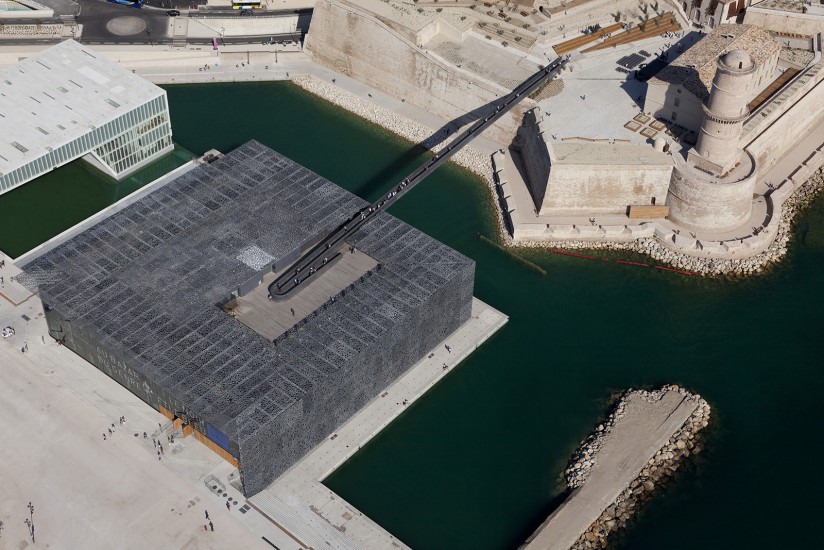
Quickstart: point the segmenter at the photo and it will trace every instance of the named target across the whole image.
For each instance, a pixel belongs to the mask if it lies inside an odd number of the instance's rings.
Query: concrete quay
[[[220,549],[232,547],[304,550],[311,548],[367,549],[404,548],[403,544],[326,487],[321,481],[507,322],[507,317],[475,298],[470,320],[371,402],[337,432],[259,495],[248,501],[232,483],[238,471],[201,444],[178,433],[172,444],[166,418],[67,348],[57,345],[48,335],[40,300],[13,279],[21,273],[9,257],[0,256],[6,263],[0,270],[0,327],[13,326],[16,334],[0,341],[0,361],[7,383],[0,390],[0,428],[14,451],[0,469],[0,481],[6,496],[0,504],[0,520],[5,524],[4,538],[23,548],[29,538],[23,522],[29,500],[36,506],[37,542],[56,548],[165,548]],[[216,478],[224,487],[220,495],[211,491],[205,483]],[[203,531],[205,509],[209,514],[216,531]],[[152,439],[157,438],[165,449],[160,461]],[[110,435],[107,430],[113,422],[117,431]],[[121,415],[126,417],[126,425],[117,423]]]
[[[572,492],[527,541],[520,550],[557,550],[599,548],[604,547],[608,535],[624,525],[635,510],[637,501],[653,492],[665,477],[673,475],[683,459],[700,450],[700,446],[694,441],[695,434],[708,425],[709,405],[699,397],[676,386],[666,386],[657,391],[628,391],[615,406],[611,415],[582,445],[566,472],[567,483]]]
[[[379,550],[408,547],[335,493],[323,485],[322,481],[426,392],[508,321],[506,316],[475,298],[473,302],[471,319],[365,407],[329,438],[262,492],[249,499],[251,505],[267,517],[293,539],[307,547],[316,548]]]
[[[210,493],[201,481],[210,471],[226,464],[219,457],[194,440],[180,438],[169,444],[165,434],[156,434],[163,417],[109,377],[49,337],[40,301],[14,279],[21,271],[4,255],[5,267],[0,269],[0,327],[13,326],[15,335],[0,340],[0,370],[4,379],[0,387],[0,429],[7,447],[0,470],[0,520],[4,525],[0,547],[26,548],[32,541],[23,519],[29,518],[28,503],[33,503],[37,546],[58,549],[109,549],[182,548],[219,550],[227,548],[272,549],[261,537],[265,537],[285,550],[290,540],[257,514],[240,512],[242,496],[232,495],[239,505],[226,510],[225,500]],[[165,449],[160,460],[151,438],[156,436]],[[216,530],[204,530],[206,510]],[[124,425],[117,421],[122,415],[127,419]],[[115,433],[108,433],[114,423]]]

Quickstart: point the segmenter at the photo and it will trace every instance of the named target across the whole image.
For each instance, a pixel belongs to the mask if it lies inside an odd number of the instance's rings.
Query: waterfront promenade
[[[269,488],[249,499],[251,505],[281,526],[284,531],[307,546],[315,548],[378,550],[408,547],[359,511],[352,505],[323,485],[322,481],[427,391],[508,321],[506,316],[475,298],[470,320],[414,366],[403,376],[360,411],[335,433],[277,480]]]
[[[248,500],[230,483],[237,470],[192,438],[178,437],[168,444],[165,432],[158,437],[165,449],[160,461],[151,437],[167,419],[86,361],[48,337],[40,300],[12,278],[21,272],[5,255],[6,265],[0,272],[0,327],[13,326],[16,334],[0,342],[0,360],[7,383],[0,391],[0,430],[8,435],[9,448],[14,449],[0,469],[0,479],[7,496],[0,505],[0,517],[6,526],[5,537],[23,544],[28,534],[22,521],[29,501],[35,503],[38,541],[56,548],[93,548],[100,541],[112,542],[119,548],[164,548],[221,549],[230,547],[271,548],[262,537],[282,550],[303,550],[314,547],[382,549],[403,544],[320,483],[326,477],[507,322],[506,316],[474,298],[471,319],[371,402],[339,430],[258,496]],[[203,482],[210,476],[216,476],[225,486],[227,497],[215,496]],[[216,531],[204,532],[204,509],[208,510]],[[117,431],[110,435],[107,430],[113,422]],[[232,501],[230,511],[225,508],[226,497]],[[125,426],[118,423],[119,416],[126,416]]]
[[[2,538],[10,547],[25,548],[31,539],[23,519],[28,517],[27,503],[33,502],[37,546],[59,549],[98,548],[144,549],[149,548],[181,548],[222,550],[226,548],[271,549],[260,536],[277,542],[277,530],[255,531],[243,524],[249,520],[208,493],[199,478],[204,472],[220,465],[223,461],[194,440],[170,444],[163,438],[164,454],[159,461],[151,438],[143,439],[142,432],[152,433],[165,418],[90,364],[48,337],[40,300],[11,278],[20,273],[6,256],[4,268],[0,269],[0,326],[13,326],[16,335],[0,340],[0,368],[4,382],[0,386],[0,430],[7,448],[0,469]],[[204,531],[206,509],[216,530]],[[260,522],[259,529],[267,529],[269,522]],[[125,416],[126,425],[119,424],[119,417]],[[116,432],[108,433],[114,423]]]

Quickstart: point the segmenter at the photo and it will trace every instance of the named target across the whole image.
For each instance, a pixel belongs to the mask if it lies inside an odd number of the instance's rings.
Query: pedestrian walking
[[[29,349],[28,345],[26,342],[24,345],[26,351],[30,350]]]
[[[164,450],[163,449],[162,444],[159,444],[159,452],[162,454],[164,454]]]
[[[204,531],[208,531],[208,527],[205,523],[204,526]]]
[[[112,435],[113,432],[112,432],[111,428],[108,428],[109,435]]]
[[[289,307],[291,308],[290,309],[292,316],[295,316],[295,312],[294,308]]]
[[[43,344],[45,344],[45,340],[43,335],[41,335],[41,339]]]
[[[214,532],[214,527],[212,522],[210,520],[208,524],[211,531]]]
[[[451,353],[451,347],[447,345],[445,345],[445,349],[446,349],[448,353]]]
[[[101,434],[103,435],[103,440],[106,441],[107,439],[106,435],[105,433]]]
[[[144,439],[148,438],[147,434],[148,433],[144,431],[143,433],[143,437]]]
[[[208,510],[204,510],[205,514],[205,519],[207,520],[211,519],[209,517]]]
[[[157,454],[158,460],[161,460],[161,455],[160,451],[157,451]]]
[[[230,512],[231,508],[230,502],[228,499],[226,503],[226,505],[225,503],[227,510],[229,510]]]

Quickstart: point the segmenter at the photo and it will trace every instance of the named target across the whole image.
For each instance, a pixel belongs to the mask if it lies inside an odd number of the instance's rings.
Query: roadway
[[[182,0],[146,0],[142,9],[107,2],[103,0],[43,0],[43,3],[55,10],[55,17],[47,22],[63,23],[59,16],[74,17],[78,25],[82,25],[82,34],[76,40],[85,44],[125,44],[156,45],[173,43],[172,24],[173,18],[165,13],[170,9],[189,10],[193,5]],[[293,33],[251,35],[227,37],[222,41],[223,45],[236,45],[259,44],[264,37],[276,41],[299,41],[310,25],[312,8],[297,8],[266,11],[255,11],[252,15],[242,16],[238,10],[199,10],[190,12],[198,18],[254,17],[259,18],[281,17],[298,15],[297,32]],[[18,39],[3,39],[3,45],[53,44],[64,38],[42,38],[22,37]],[[200,45],[211,44],[211,39],[193,37],[186,40],[188,44]],[[16,20],[20,24],[42,23],[44,20]],[[189,17],[185,10],[180,17]]]
[[[79,0],[80,9],[76,19],[77,23],[82,25],[82,35],[79,41],[83,43],[152,44],[170,41],[170,17],[165,14],[166,9],[147,7],[140,9],[106,2],[105,0]]]
[[[277,300],[286,298],[289,293],[306,285],[339,255],[338,249],[361,227],[375,217],[377,213],[393,204],[469,143],[477,136],[503,116],[518,103],[560,72],[567,63],[567,58],[563,57],[557,59],[531,76],[511,92],[490,106],[489,114],[473,123],[440,151],[400,182],[383,198],[355,213],[322,239],[271,283],[268,289],[270,298]]]

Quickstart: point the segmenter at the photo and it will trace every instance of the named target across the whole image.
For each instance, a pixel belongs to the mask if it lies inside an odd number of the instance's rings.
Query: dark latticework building
[[[244,494],[251,496],[264,488],[449,335],[470,317],[474,275],[474,262],[384,212],[362,228],[348,244],[370,257],[375,266],[276,338],[269,340],[228,314],[224,305],[255,290],[266,273],[285,268],[300,252],[366,202],[257,142],[250,142],[210,164],[204,164],[147,195],[24,266],[26,284],[42,298],[51,334],[159,411],[183,419],[201,439],[239,463]]]

